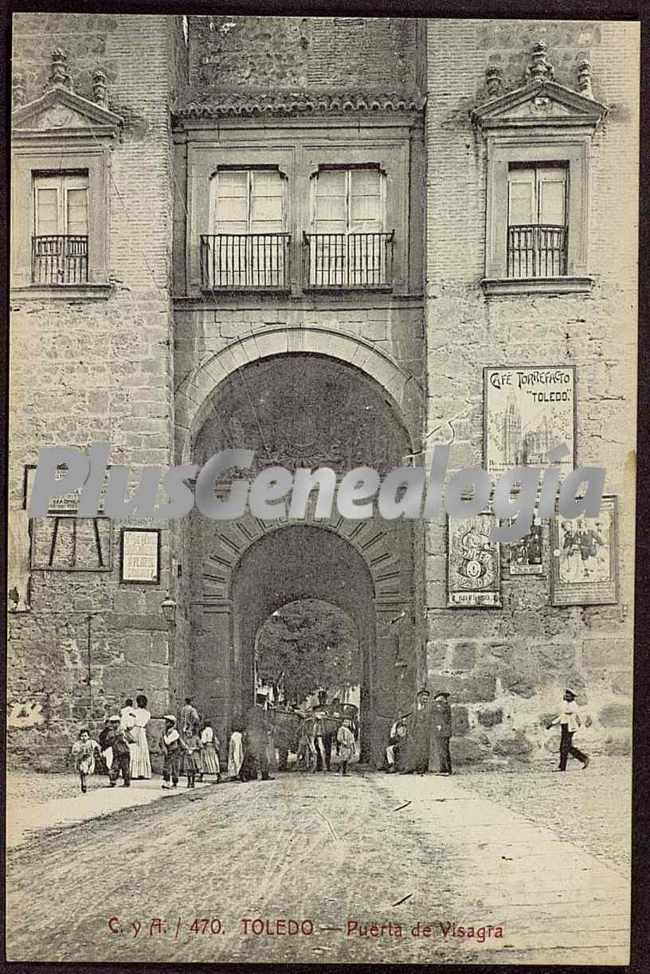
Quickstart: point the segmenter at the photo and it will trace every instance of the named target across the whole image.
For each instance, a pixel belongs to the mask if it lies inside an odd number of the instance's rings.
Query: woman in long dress
[[[218,750],[219,743],[214,734],[211,721],[205,719],[203,728],[200,735],[201,745],[201,770],[199,776],[199,781],[203,781],[203,775],[216,775],[218,783],[220,779],[220,764]]]
[[[152,716],[147,708],[147,697],[139,694],[136,698],[137,707],[134,709],[135,721],[130,731],[135,743],[130,745],[131,754],[130,773],[132,779],[151,779],[152,771],[149,751],[145,728]]]

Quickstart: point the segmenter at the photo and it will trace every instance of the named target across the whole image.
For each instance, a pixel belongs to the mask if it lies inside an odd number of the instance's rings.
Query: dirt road
[[[156,804],[116,812],[109,818],[43,836],[9,855],[7,950],[9,960],[54,961],[247,961],[435,963],[455,962],[534,962],[558,923],[559,941],[580,962],[576,949],[584,950],[585,962],[607,962],[603,944],[623,951],[627,921],[614,902],[625,891],[625,877],[510,811],[475,795],[451,779],[390,777],[357,773],[344,780],[336,775],[280,775],[275,781],[213,786],[195,794],[185,792]],[[565,922],[568,903],[576,888],[558,889],[569,859],[585,874],[586,889],[610,886],[596,894],[576,942]],[[539,841],[557,863],[557,880],[547,861],[530,862]],[[484,930],[484,939],[459,935],[453,924]],[[485,932],[500,923],[506,926],[500,938]],[[521,928],[512,935],[506,924],[514,917]],[[550,878],[546,891],[534,868]]]

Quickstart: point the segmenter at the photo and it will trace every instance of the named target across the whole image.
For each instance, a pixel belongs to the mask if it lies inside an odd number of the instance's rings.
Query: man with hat
[[[118,778],[122,773],[123,781],[123,787],[130,787],[130,760],[131,754],[129,746],[134,740],[129,731],[121,725],[121,715],[112,715],[110,719],[110,733],[106,735],[107,747],[112,748],[112,761],[109,772],[109,787],[114,787]]]
[[[249,760],[252,765],[254,762],[255,772],[250,776],[257,779],[257,771],[261,772],[262,780],[272,780],[269,771],[269,764],[268,749],[270,733],[270,725],[265,707],[267,699],[265,692],[256,692],[256,703],[249,708],[246,715],[246,753],[244,764]]]
[[[573,745],[573,736],[581,725],[576,699],[577,693],[571,688],[566,687],[564,694],[561,713],[549,723],[547,729],[559,723],[561,728],[560,749],[560,760],[559,767],[554,770],[562,772],[566,771],[569,753],[583,763],[583,771],[589,765],[589,757]]]
[[[425,687],[417,692],[415,707],[409,718],[406,742],[406,752],[403,773],[417,773],[422,774],[427,772],[429,763],[430,739],[431,734],[430,693]]]
[[[434,696],[432,708],[431,739],[431,768],[435,773],[448,775],[452,773],[450,746],[449,742],[452,732],[452,715],[449,703],[449,691],[439,691]]]
[[[187,749],[177,727],[176,717],[171,714],[164,715],[165,727],[161,740],[161,747],[164,757],[162,789],[168,789],[177,787],[180,774],[181,762],[183,754]]]

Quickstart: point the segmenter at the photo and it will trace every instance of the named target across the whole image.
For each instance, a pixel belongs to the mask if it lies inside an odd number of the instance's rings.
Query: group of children
[[[187,788],[194,788],[196,780],[203,781],[204,775],[215,775],[217,782],[221,780],[219,745],[210,720],[204,720],[201,726],[197,721],[185,726],[182,736],[178,730],[175,716],[168,714],[164,716],[165,726],[160,742],[164,760],[162,788],[177,788],[180,774],[187,775]],[[103,747],[91,737],[88,729],[82,728],[72,747],[72,757],[80,779],[81,793],[87,793],[87,777],[93,774],[98,764],[103,768],[106,763],[103,756],[110,747],[111,758],[108,770],[109,786],[114,788],[121,775],[123,787],[130,787],[131,746],[134,740],[129,730],[122,725],[120,716],[115,715],[109,719],[109,727],[103,734]]]
[[[219,742],[216,737],[210,720],[204,720],[201,729],[195,721],[185,727],[182,736],[178,729],[175,716],[168,714],[164,716],[165,727],[161,740],[161,747],[164,757],[162,789],[177,787],[180,775],[184,773],[187,777],[187,788],[194,788],[197,777],[201,783],[205,775],[215,775],[218,783],[221,779],[221,772],[219,756]]]

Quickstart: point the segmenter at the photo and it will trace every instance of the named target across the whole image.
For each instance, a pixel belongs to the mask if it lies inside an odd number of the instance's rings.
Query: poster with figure
[[[540,575],[546,572],[546,556],[548,548],[547,539],[547,527],[534,513],[530,531],[525,537],[512,542],[505,547],[509,554],[509,572],[510,576]]]
[[[558,462],[564,476],[575,465],[575,368],[571,366],[489,367],[484,369],[484,467],[497,475],[516,466],[545,466],[549,464],[549,455],[554,448],[566,443],[569,454]]]
[[[472,517],[459,519],[448,518],[448,607],[501,607],[499,544],[489,539],[496,522],[493,514],[485,512]]]
[[[600,513],[595,517],[582,517],[572,520],[557,518],[552,523],[551,553],[552,557],[552,605],[608,604],[617,602],[617,569],[616,548],[617,526],[617,497],[603,497]]]

